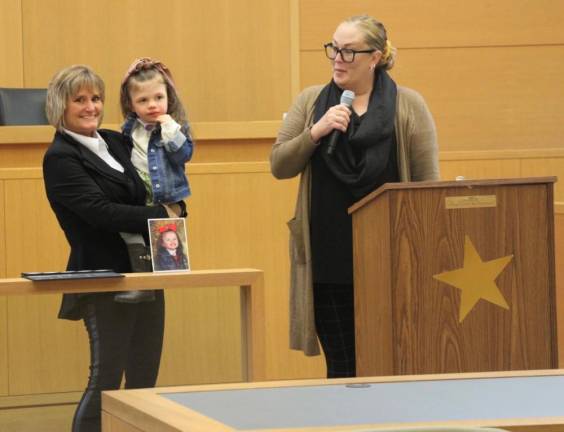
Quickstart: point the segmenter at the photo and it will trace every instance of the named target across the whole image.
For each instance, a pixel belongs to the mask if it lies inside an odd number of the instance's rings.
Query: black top
[[[147,218],[167,218],[167,212],[163,206],[145,206],[145,188],[130,160],[129,151],[120,134],[113,131],[98,131],[107,144],[109,152],[125,168],[123,173],[112,168],[98,156],[66,134],[57,132],[51,145],[44,156],[43,165],[43,174],[48,199],[71,248],[67,270],[83,270],[110,269],[120,273],[131,271],[126,244],[120,236],[119,232],[139,233],[147,236]],[[65,294],[59,313],[60,318],[80,320],[80,300],[85,295],[77,294]]]
[[[353,284],[352,222],[352,218],[348,213],[348,208],[360,199],[354,197],[348,186],[337,178],[328,168],[320,152],[327,149],[323,147],[318,147],[314,153],[311,160],[312,171],[311,188],[310,229],[312,256],[313,279],[314,283]],[[399,181],[399,173],[397,165],[396,144],[394,138],[394,144],[390,152],[390,157],[386,167],[374,184],[372,190],[386,183]],[[348,145],[348,138],[354,134],[365,117],[359,116],[353,112],[347,136],[338,145]],[[355,154],[355,158],[360,161],[363,155]]]

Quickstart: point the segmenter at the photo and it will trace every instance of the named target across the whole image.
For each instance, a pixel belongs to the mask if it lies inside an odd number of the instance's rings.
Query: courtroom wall
[[[153,56],[170,65],[196,134],[196,155],[187,168],[195,193],[189,201],[189,238],[193,268],[250,267],[265,269],[267,349],[267,376],[272,379],[308,378],[325,375],[321,357],[308,358],[288,349],[288,263],[286,222],[292,216],[297,180],[277,181],[270,176],[267,159],[283,113],[301,88],[330,80],[330,66],[321,49],[343,17],[367,11],[384,22],[398,51],[397,65],[390,73],[398,83],[418,90],[428,103],[438,126],[442,177],[493,178],[561,175],[564,171],[564,79],[564,2],[555,0],[477,1],[392,2],[316,0],[214,0],[204,3],[193,0],[172,0],[158,4],[145,0],[101,0],[97,2],[62,0],[0,0],[0,87],[44,87],[59,68],[76,63],[88,63],[106,79],[107,94],[105,123],[115,128],[120,123],[117,93],[121,77],[133,57]],[[43,405],[75,404],[88,374],[86,335],[81,324],[56,320],[58,296],[0,298],[0,408],[26,406],[44,420]],[[64,268],[68,248],[44,197],[40,165],[52,132],[27,128],[4,134],[0,129],[0,277],[14,277],[24,270],[59,270]],[[215,290],[167,295],[167,336],[159,385],[239,380],[238,307],[235,288],[230,292]],[[557,207],[557,259],[562,263],[564,183],[555,183]],[[23,238],[12,229],[26,220]],[[559,296],[559,311],[564,309],[564,296]],[[22,246],[34,241],[32,249]]]
[[[564,110],[564,28],[564,2],[556,0],[502,0],[498,1],[480,0],[470,2],[450,0],[420,2],[416,0],[386,1],[355,0],[348,2],[333,0],[309,0],[300,2],[300,65],[302,86],[327,82],[330,77],[327,62],[322,51],[323,43],[330,41],[336,26],[345,16],[362,13],[373,15],[387,26],[389,40],[398,48],[397,62],[391,73],[398,84],[416,89],[425,97],[437,122],[440,146],[443,151],[554,148],[563,148],[564,126],[561,115]]]
[[[343,3],[335,0],[273,0],[209,1],[203,8],[197,0],[174,0],[161,4],[158,14],[154,13],[155,3],[148,0],[99,0],[96,4],[66,0],[0,0],[0,58],[9,60],[0,63],[0,86],[45,87],[56,70],[73,63],[88,63],[103,76],[107,84],[106,122],[120,123],[117,95],[120,80],[131,59],[140,56],[154,56],[168,64],[174,74],[191,119],[197,122],[279,120],[297,92],[308,85],[328,82],[330,78],[330,66],[322,51],[322,44],[330,40],[336,25],[346,16],[367,12],[386,24],[390,40],[398,49],[397,63],[391,74],[399,84],[414,88],[425,97],[437,122],[440,146],[443,151],[549,148],[562,148],[564,96],[564,26],[564,3],[556,0],[515,0],[462,2],[451,0],[439,0],[421,3],[415,0],[374,2],[366,0],[355,0]]]
[[[0,41],[0,86],[46,87],[49,80],[57,70],[68,65],[80,63],[91,65],[103,78],[107,84],[106,122],[119,123],[118,93],[120,81],[132,60],[137,57],[150,56],[161,60],[170,67],[192,121],[237,121],[278,119],[290,100],[289,87],[290,54],[289,39],[289,2],[270,0],[215,0],[204,3],[194,0],[174,0],[158,3],[148,0],[101,0],[94,2],[63,0],[0,0]]]

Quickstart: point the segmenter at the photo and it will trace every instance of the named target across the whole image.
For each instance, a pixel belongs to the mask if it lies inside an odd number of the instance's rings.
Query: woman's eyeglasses
[[[325,43],[324,46],[326,55],[329,59],[334,60],[340,54],[343,62],[350,63],[354,61],[356,54],[369,53],[376,51],[376,49],[361,50],[357,50],[346,48],[341,49],[335,46],[331,43]]]

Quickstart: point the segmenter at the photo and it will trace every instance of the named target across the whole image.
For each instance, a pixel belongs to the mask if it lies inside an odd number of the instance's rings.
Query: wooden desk
[[[0,296],[7,295],[33,295],[63,293],[98,292],[182,288],[186,289],[204,287],[240,286],[241,320],[241,337],[244,347],[242,351],[242,375],[244,379],[251,381],[265,380],[265,355],[264,304],[263,271],[254,269],[224,269],[171,273],[137,273],[125,274],[125,278],[33,282],[22,278],[0,279]]]
[[[103,392],[102,400],[103,432],[239,431],[249,430],[262,431],[375,431],[388,428],[443,426],[467,426],[498,427],[513,431],[555,432],[564,430],[564,370],[547,370],[543,371],[524,371],[385,377],[329,380],[313,380],[177,387]]]

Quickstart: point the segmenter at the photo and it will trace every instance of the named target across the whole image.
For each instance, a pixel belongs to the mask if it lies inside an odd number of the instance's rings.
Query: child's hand
[[[168,123],[166,122],[172,121],[172,117],[170,115],[166,114],[163,114],[157,117],[157,122],[161,124]]]

